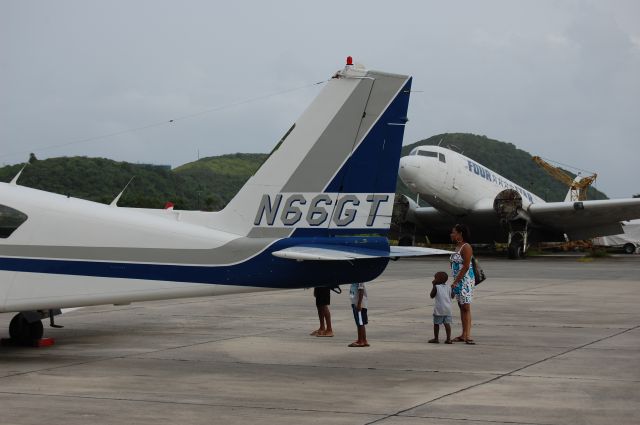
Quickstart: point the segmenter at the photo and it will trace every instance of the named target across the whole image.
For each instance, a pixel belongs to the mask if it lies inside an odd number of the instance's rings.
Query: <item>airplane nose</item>
[[[416,156],[405,156],[400,159],[400,167],[403,168],[420,168],[420,163],[417,159]]]
[[[415,188],[416,175],[417,175],[420,168],[418,163],[415,159],[410,156],[405,156],[400,159],[399,176],[404,183],[411,188]]]

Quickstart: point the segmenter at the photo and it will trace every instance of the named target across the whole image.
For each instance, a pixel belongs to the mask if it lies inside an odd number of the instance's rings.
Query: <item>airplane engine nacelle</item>
[[[520,194],[516,190],[510,189],[505,189],[498,194],[494,200],[493,207],[501,222],[512,221],[520,217],[520,211],[522,211],[523,202]]]

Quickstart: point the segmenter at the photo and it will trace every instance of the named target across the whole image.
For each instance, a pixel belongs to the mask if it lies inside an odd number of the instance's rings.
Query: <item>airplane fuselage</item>
[[[6,296],[0,302],[0,311],[21,311],[51,306],[64,307],[231,293],[260,289],[291,288],[330,284],[337,285],[363,279],[374,280],[384,269],[389,259],[375,258],[364,260],[370,266],[357,269],[347,262],[340,262],[329,268],[320,263],[305,263],[277,258],[271,253],[293,246],[308,243],[345,247],[364,244],[369,247],[389,248],[386,238],[366,237],[326,238],[322,237],[260,238],[242,236],[191,223],[190,212],[158,211],[152,213],[130,208],[120,208],[0,182],[1,202],[29,217],[7,238],[0,238],[0,292]],[[344,205],[343,211],[335,216],[337,221],[360,217]],[[295,216],[295,210],[285,212],[284,217]],[[19,284],[13,284],[18,273],[20,278]]]
[[[472,238],[475,243],[507,242],[510,258],[518,258],[525,252],[530,242],[543,241],[558,241],[587,239],[596,236],[617,234],[622,231],[620,221],[640,217],[640,200],[634,199],[547,202],[518,185],[466,156],[439,146],[421,146],[413,149],[410,155],[401,158],[399,174],[404,183],[423,199],[430,203],[431,207],[421,207],[411,199],[406,198],[399,210],[400,222],[413,223],[419,232],[426,233],[432,242],[448,242],[451,228],[455,223],[464,223],[471,227]],[[402,235],[406,241],[408,236]]]
[[[117,198],[110,206],[19,186],[17,176],[9,183],[0,184],[0,311],[28,311],[247,291],[336,285],[370,281],[382,273],[389,260],[391,249],[385,236],[390,224],[395,185],[409,101],[411,82],[410,76],[373,71],[349,63],[335,74],[274,149],[267,159],[223,210],[216,212],[182,211],[159,211],[117,207]],[[13,335],[32,336],[19,329],[31,315],[16,316]],[[420,252],[394,249],[394,256],[424,255]]]
[[[454,216],[464,217],[476,209],[483,207],[487,207],[500,192],[506,189],[513,189],[521,195],[524,207],[534,203],[544,203],[544,200],[495,172],[479,164],[475,161],[459,153],[437,146],[422,146],[414,149],[409,156],[403,157],[400,164],[399,176],[405,184],[427,202],[436,208]]]

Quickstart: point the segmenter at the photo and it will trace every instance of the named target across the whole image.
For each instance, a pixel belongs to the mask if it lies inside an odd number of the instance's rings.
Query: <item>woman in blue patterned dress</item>
[[[451,255],[450,259],[453,281],[451,287],[460,308],[462,328],[462,334],[453,340],[470,344],[475,344],[471,337],[471,305],[473,298],[473,294],[475,278],[473,269],[471,266],[471,260],[473,253],[472,248],[468,242],[470,235],[468,228],[463,224],[456,224],[453,228],[451,234],[451,239],[456,245],[455,252]]]

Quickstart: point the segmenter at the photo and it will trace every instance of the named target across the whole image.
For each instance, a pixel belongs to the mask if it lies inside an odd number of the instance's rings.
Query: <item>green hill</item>
[[[249,176],[256,172],[259,167],[266,158],[267,154],[256,153],[243,154],[238,153],[213,157],[206,157],[190,163],[185,164],[174,169],[175,172],[182,173],[202,168],[207,169],[214,173],[229,176]]]
[[[162,208],[167,201],[172,201],[178,209],[195,210],[199,209],[216,210],[223,208],[266,157],[266,154],[233,154],[203,159],[182,166],[173,170],[168,166],[129,163],[100,158],[74,157],[63,157],[32,161],[26,168],[19,179],[21,185],[98,202],[110,203],[125,186],[131,177],[135,177],[120,200],[119,206]],[[22,166],[21,164],[0,168],[0,181],[8,182],[15,176]]]
[[[250,176],[254,174],[261,165],[267,159],[267,154],[255,153],[237,153],[213,157],[203,158],[197,161],[185,164],[173,170],[176,176],[186,182],[191,190],[191,208],[186,209],[199,209],[204,208],[216,210],[222,209],[236,194]],[[199,199],[199,202],[192,202]]]
[[[119,201],[120,206],[162,208],[167,201],[172,201],[177,209],[198,210],[219,210],[227,204],[247,180],[267,158],[268,154],[254,153],[243,154],[239,153],[205,158],[183,165],[172,170],[167,166],[121,162],[100,158],[76,157],[62,157],[43,160],[32,160],[20,177],[19,184],[30,187],[104,203],[110,203],[132,177],[136,176]],[[428,144],[437,144],[457,150],[538,195],[551,201],[564,199],[567,189],[532,162],[530,154],[510,144],[471,134],[441,134],[402,148],[405,156],[413,147]],[[21,165],[0,167],[0,181],[8,182],[19,172]],[[607,199],[603,193],[591,189],[588,199]],[[414,197],[402,183],[398,179],[398,192]]]
[[[439,145],[459,152],[485,166],[533,193],[548,201],[563,201],[568,191],[566,186],[553,178],[532,161],[532,155],[525,151],[518,149],[515,145],[488,138],[484,136],[462,133],[445,133],[425,139],[404,147],[402,151],[403,156],[407,155],[415,147],[425,145]],[[605,194],[591,187],[588,192],[588,199],[607,199]],[[412,198],[416,198],[398,178],[397,192],[406,194]],[[568,174],[575,178],[574,173],[564,170]]]

